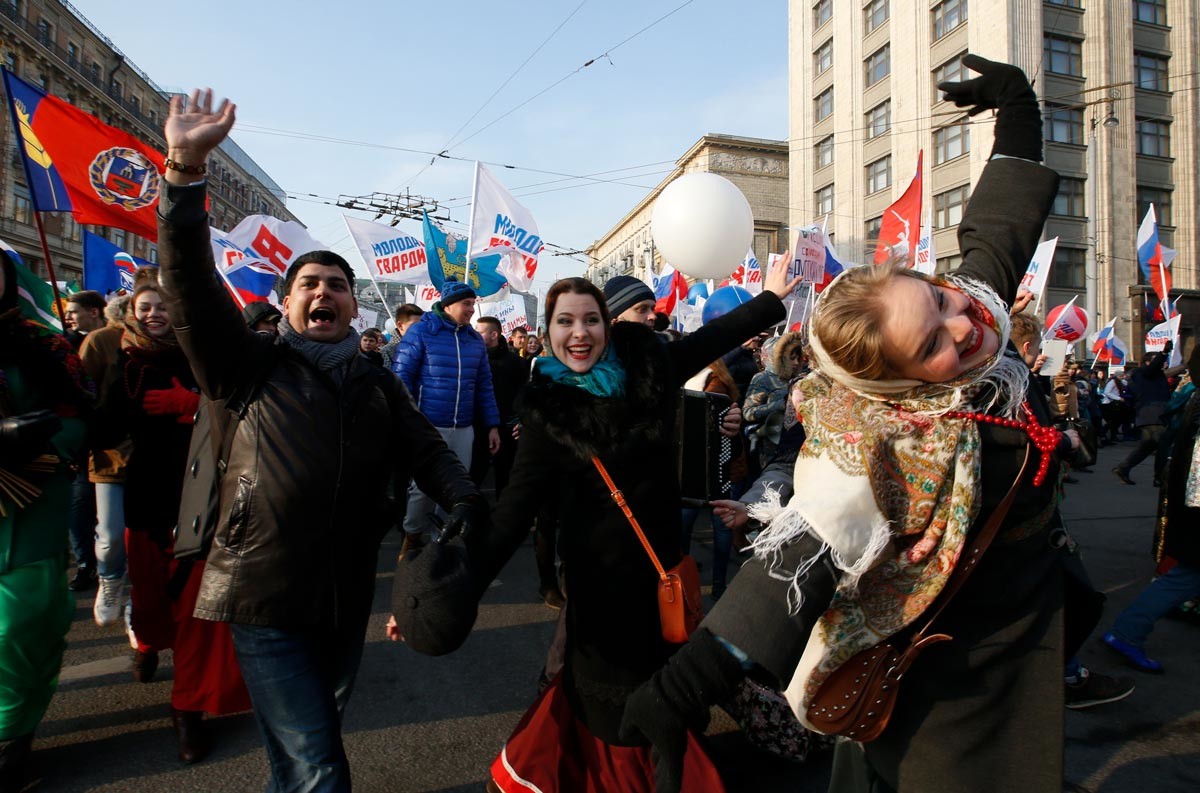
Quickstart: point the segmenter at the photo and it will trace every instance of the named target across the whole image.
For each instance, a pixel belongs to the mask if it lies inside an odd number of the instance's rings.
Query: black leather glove
[[[434,542],[443,545],[461,534],[465,539],[486,532],[489,521],[489,512],[487,503],[483,497],[477,494],[467,497],[453,506],[444,525],[440,529]]]
[[[740,662],[706,629],[700,628],[689,640],[651,679],[637,689],[627,700],[620,733],[621,741],[648,740],[652,745],[652,756],[655,761],[655,793],[677,793],[681,790],[688,729],[701,733],[707,727],[711,705],[728,700],[746,673]]]
[[[995,127],[995,140],[992,153],[1036,161],[1042,161],[1043,146],[1041,114],[1037,98],[1024,72],[1016,66],[992,61],[969,53],[961,59],[964,65],[979,73],[979,77],[959,82],[941,82],[937,87],[945,93],[946,100],[951,101],[958,107],[970,107],[968,114],[974,116],[988,109],[998,109]]]
[[[0,463],[12,465],[20,465],[36,457],[44,452],[50,439],[61,430],[62,424],[57,414],[50,410],[39,410],[7,418],[0,420]]]

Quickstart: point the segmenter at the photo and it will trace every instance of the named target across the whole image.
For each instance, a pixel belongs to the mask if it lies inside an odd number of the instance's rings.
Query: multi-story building
[[[786,142],[728,135],[708,134],[699,139],[676,163],[674,170],[615,225],[586,251],[591,259],[584,276],[600,286],[614,276],[624,274],[647,280],[651,272],[661,269],[661,257],[655,249],[649,228],[654,202],[666,186],[683,174],[695,171],[713,172],[729,179],[741,190],[748,200],[754,220],[753,248],[756,256],[765,268],[768,253],[782,252],[788,245],[785,231],[788,220],[788,148]]]
[[[0,57],[4,66],[21,78],[114,126],[129,132],[163,152],[166,146],[162,130],[171,94],[157,85],[71,4],[63,0],[0,0]],[[247,215],[268,214],[291,221],[296,218],[286,207],[284,191],[231,139],[225,140],[209,160],[210,216],[211,225],[228,231]],[[0,130],[0,234],[37,273],[48,275],[33,216],[33,209],[6,108]],[[42,219],[56,274],[61,281],[78,280],[82,275],[82,232],[69,213],[45,213]],[[135,255],[155,262],[157,255],[155,244],[117,228],[86,227]]]
[[[967,52],[1021,66],[1033,80],[1043,105],[1046,163],[1064,178],[1044,235],[1060,238],[1044,306],[1062,304],[1077,294],[1083,307],[1089,256],[1096,260],[1094,328],[1118,316],[1117,333],[1140,355],[1146,288],[1141,285],[1135,243],[1138,225],[1150,202],[1156,207],[1161,242],[1180,251],[1173,267],[1174,284],[1186,293],[1197,287],[1197,235],[1200,108],[1196,0],[1133,0],[1126,2],[967,0],[858,0],[789,0],[791,205],[790,225],[797,226],[827,215],[842,255],[859,261],[878,233],[882,212],[910,184],[919,151],[925,151],[924,207],[931,209],[938,269],[945,271],[961,261],[955,229],[993,146],[993,114],[972,117],[941,99],[936,83],[974,77],[960,62]],[[1188,299],[1182,303],[1186,325],[1193,310]]]

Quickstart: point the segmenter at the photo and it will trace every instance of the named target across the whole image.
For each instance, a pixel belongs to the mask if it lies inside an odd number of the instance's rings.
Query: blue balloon
[[[730,285],[715,290],[705,303],[702,310],[702,322],[706,324],[726,314],[739,306],[752,300],[754,296],[747,290],[741,287]]]
[[[709,295],[707,283],[700,281],[691,285],[688,291],[686,300],[689,305],[695,305],[697,297],[708,299]]]

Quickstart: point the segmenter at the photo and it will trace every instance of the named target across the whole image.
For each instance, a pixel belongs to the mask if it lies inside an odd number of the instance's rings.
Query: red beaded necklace
[[[1062,433],[1054,428],[1040,425],[1030,407],[1028,402],[1023,402],[1022,409],[1029,421],[1025,422],[984,413],[974,412],[948,411],[943,416],[974,421],[1020,430],[1026,433],[1040,454],[1039,463],[1033,482],[1035,486],[1041,486],[1047,475],[1053,452],[1057,447],[1062,437]]]
[[[1048,473],[1052,453],[1057,447],[1062,437],[1062,433],[1052,427],[1045,427],[1039,424],[1027,401],[1022,404],[1022,410],[1029,420],[1025,423],[1016,420],[979,412],[949,411],[939,415],[944,417],[967,420],[1000,426],[1025,432],[1040,454],[1039,464],[1033,482],[1035,486],[1042,486]],[[897,403],[890,403],[893,409],[904,412],[910,412]]]

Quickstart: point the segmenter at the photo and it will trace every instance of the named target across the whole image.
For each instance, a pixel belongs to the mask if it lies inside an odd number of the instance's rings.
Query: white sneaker
[[[121,603],[124,587],[124,582],[123,578],[106,579],[101,577],[93,611],[94,622],[99,626],[104,627],[116,624],[120,621],[122,612]]]
[[[138,648],[138,642],[132,627],[131,618],[132,605],[131,601],[127,601],[124,610],[124,619],[126,631],[131,647],[135,652]]]

